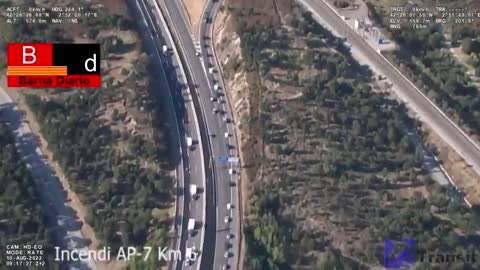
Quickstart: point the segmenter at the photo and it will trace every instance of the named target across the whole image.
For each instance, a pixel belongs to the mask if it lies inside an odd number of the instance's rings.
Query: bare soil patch
[[[206,3],[206,0],[182,0],[182,2],[188,14],[191,29],[192,33],[197,33],[203,10]]]
[[[251,181],[257,178],[257,166],[259,141],[251,127],[252,112],[258,113],[252,105],[250,90],[253,81],[258,81],[258,75],[241,68],[242,56],[240,44],[240,38],[235,32],[235,23],[230,14],[228,13],[230,9],[239,10],[248,16],[252,24],[258,22],[273,22],[277,23],[281,20],[277,12],[278,6],[271,0],[263,1],[227,1],[224,8],[221,8],[214,22],[214,46],[223,70],[223,73],[226,84],[225,89],[228,98],[230,102],[235,124],[236,133],[238,140],[239,154],[242,167],[240,174],[240,195],[242,207],[242,219],[244,219],[247,212],[247,204],[252,188]],[[239,258],[239,269],[243,269],[243,264],[245,261],[245,239],[242,231],[241,234],[241,244]]]
[[[427,138],[433,149],[436,149],[437,155],[445,169],[452,178],[454,182],[466,195],[466,199],[472,204],[480,205],[480,177],[475,172],[472,167],[465,162],[456,151],[455,151],[435,133],[424,127],[425,134],[427,134]]]
[[[295,206],[291,207],[286,206],[285,216],[294,216],[305,231],[320,231],[328,234],[324,240],[340,250],[344,256],[351,257],[354,251],[364,250],[365,245],[373,241],[367,230],[360,230],[349,221],[349,217],[340,213],[326,211],[313,207],[320,196],[326,190],[312,182],[307,185],[302,185],[302,176],[316,173],[302,163],[318,161],[318,153],[327,149],[320,149],[325,142],[312,136],[305,138],[305,130],[297,130],[290,124],[282,124],[278,115],[270,114],[272,125],[278,128],[278,134],[290,133],[286,145],[294,153],[293,158],[284,158],[275,153],[277,149],[263,145],[252,125],[259,111],[258,102],[253,94],[260,86],[265,88],[260,96],[263,102],[270,104],[271,111],[278,112],[274,107],[287,106],[286,102],[302,98],[302,86],[307,85],[308,79],[316,76],[315,72],[299,63],[297,78],[289,78],[290,74],[283,69],[269,68],[260,78],[245,68],[240,47],[240,38],[235,32],[238,21],[245,22],[249,26],[256,24],[271,24],[278,26],[289,19],[289,1],[245,1],[226,1],[224,12],[216,20],[214,33],[216,50],[224,69],[225,78],[227,83],[226,88],[236,120],[236,128],[239,139],[240,155],[243,167],[241,187],[243,199],[243,218],[247,220],[247,203],[253,188],[256,184],[265,180],[262,176],[275,175],[276,172],[284,170],[296,170],[300,176],[291,178],[293,188],[282,191],[296,197]],[[263,50],[264,54],[277,54],[284,58],[303,59],[305,45],[286,27],[276,27],[281,32],[287,33],[284,37],[289,40],[288,45],[297,50],[286,50],[281,54],[276,50],[271,51]],[[399,185],[391,194],[396,198],[411,200],[416,197],[429,198],[430,192],[426,186],[413,184],[418,179],[412,179],[409,184]],[[313,117],[324,114],[320,109],[307,111],[300,105],[296,107],[289,107],[286,119],[291,116],[301,123],[310,123]],[[254,163],[267,162],[275,159],[276,167],[269,165],[258,167]],[[245,263],[245,245],[242,245],[240,263]],[[372,191],[370,200],[381,196],[380,192]],[[273,180],[274,184],[282,185],[282,179]],[[333,189],[342,188],[340,183],[331,187]],[[361,177],[360,173],[351,175],[350,178]],[[466,170],[461,165],[455,170]],[[462,173],[462,177],[473,177]],[[241,18],[235,21],[234,16]],[[258,160],[260,154],[263,160]],[[439,156],[444,161],[446,157]],[[453,160],[454,165],[459,160]]]

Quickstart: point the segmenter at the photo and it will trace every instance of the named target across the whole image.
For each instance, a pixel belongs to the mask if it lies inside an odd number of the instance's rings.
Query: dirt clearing
[[[198,28],[199,30],[199,25],[203,11],[204,7],[206,3],[206,0],[182,0],[182,2],[187,13],[192,33],[197,33]]]
[[[471,166],[470,166],[446,143],[436,134],[425,128],[425,132],[427,135],[427,140],[432,144],[432,148],[437,150],[437,155],[445,169],[453,179],[454,183],[465,193],[465,198],[473,205],[478,205],[480,202],[480,179]]]

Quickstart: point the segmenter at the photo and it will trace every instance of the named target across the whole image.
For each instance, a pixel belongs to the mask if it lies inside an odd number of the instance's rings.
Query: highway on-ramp
[[[391,81],[394,86],[394,90],[398,96],[406,102],[418,115],[420,119],[426,123],[463,158],[471,165],[476,172],[480,175],[480,147],[464,132],[455,124],[417,88],[399,71],[384,57],[375,50],[351,28],[322,0],[297,0],[301,3],[315,15],[320,18],[337,32],[344,36],[354,49],[358,50],[375,70],[379,71]]]

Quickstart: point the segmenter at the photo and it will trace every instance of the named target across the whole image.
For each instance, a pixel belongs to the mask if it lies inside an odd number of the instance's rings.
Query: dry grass
[[[197,33],[197,32],[199,25],[204,6],[207,2],[204,0],[182,0],[184,6],[188,14],[189,18],[190,25],[192,33]]]
[[[265,1],[244,0],[242,1],[226,1],[226,12],[219,17],[216,23],[215,42],[219,57],[225,69],[227,84],[226,88],[237,120],[237,132],[240,140],[241,160],[246,167],[242,171],[242,188],[245,219],[245,206],[252,188],[256,182],[262,181],[261,174],[272,175],[288,166],[300,172],[306,168],[299,164],[305,161],[314,161],[319,148],[323,145],[322,141],[310,137],[305,140],[302,133],[294,127],[287,126],[289,135],[288,142],[295,152],[295,156],[283,159],[277,156],[273,148],[260,146],[258,135],[250,128],[256,101],[252,99],[251,93],[257,91],[256,84],[260,84],[266,89],[260,96],[264,99],[272,99],[271,106],[287,106],[287,100],[289,113],[301,115],[301,121],[308,122],[312,117],[312,112],[307,112],[300,102],[295,107],[295,100],[302,96],[303,83],[318,75],[318,70],[306,68],[305,64],[298,67],[298,84],[291,84],[292,79],[288,78],[289,72],[280,68],[270,68],[260,82],[251,71],[245,70],[243,64],[237,65],[231,63],[241,61],[240,41],[235,32],[237,22],[232,21],[233,15],[237,16],[249,26],[256,24],[270,24],[275,25],[277,29],[282,28],[289,40],[290,49],[286,52],[290,58],[303,60],[305,44],[303,40],[295,35],[289,28],[281,25],[293,16],[291,1],[284,0],[274,1]],[[299,201],[291,202],[284,214],[288,216],[294,216],[305,231],[319,231],[328,232],[328,239],[334,247],[341,249],[344,254],[352,254],[352,250],[364,250],[364,245],[370,241],[368,232],[359,230],[347,222],[348,218],[336,213],[321,213],[322,209],[313,209],[314,201],[319,195],[318,187],[313,184],[306,186],[299,180],[298,185],[286,192],[293,196],[298,195]],[[408,199],[418,196],[427,198],[431,195],[425,186],[399,188],[391,193],[397,196]],[[248,165],[259,163],[259,149],[264,149],[265,160],[275,160],[274,164],[284,164],[284,167],[277,167],[273,168],[267,164],[256,170]],[[447,170],[456,166],[455,170],[462,174],[459,178],[470,179],[473,175],[468,173],[468,168],[461,166],[458,160],[452,160],[452,166],[446,166]],[[282,122],[281,116],[272,114],[272,122],[276,124]],[[452,156],[449,151],[442,151],[447,156],[439,156],[445,160]]]
[[[439,152],[438,157],[442,162],[445,169],[453,179],[455,183],[466,195],[466,199],[472,204],[480,204],[480,179],[472,167],[465,162],[456,152],[436,134],[430,130],[425,129],[425,134],[427,134],[427,141]]]
[[[257,134],[253,134],[250,128],[253,111],[250,92],[250,88],[257,77],[241,67],[242,57],[240,43],[240,38],[235,32],[236,26],[231,13],[229,13],[232,8],[236,10],[249,8],[248,18],[251,23],[262,22],[279,22],[279,14],[272,12],[273,1],[261,1],[229,1],[224,5],[229,8],[222,9],[217,16],[214,22],[214,42],[220,63],[224,69],[224,77],[226,84],[225,88],[229,101],[231,105],[236,126],[235,127],[238,140],[239,153],[242,164],[242,168],[240,178],[242,205],[242,217],[245,217],[247,202],[252,187],[250,182],[256,178],[256,164],[258,160],[258,143]],[[246,249],[245,240],[242,232],[241,247],[239,257],[240,265],[240,269],[242,269]],[[273,15],[269,16],[262,15],[262,13]],[[239,5],[243,7],[235,6]]]
[[[279,6],[283,7],[284,4],[280,5],[276,5],[275,0],[260,0],[252,1],[254,0],[235,1],[229,0],[231,1],[226,1],[225,6],[227,10],[231,10],[243,18],[243,21],[247,22],[247,26],[251,26],[255,24],[267,24],[280,25],[281,21],[281,17],[278,11],[277,7]],[[288,3],[288,1],[280,1],[283,3]],[[286,14],[289,11],[285,11]],[[234,23],[232,20],[230,23]]]

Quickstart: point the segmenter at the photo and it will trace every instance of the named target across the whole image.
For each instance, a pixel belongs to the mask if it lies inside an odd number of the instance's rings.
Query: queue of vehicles
[[[199,228],[197,228],[197,223],[194,218],[189,218],[187,226],[187,230],[190,237],[195,236],[196,232]],[[213,89],[216,93],[216,96],[212,96],[209,101],[215,102],[219,102],[223,103],[222,93],[218,90],[220,90],[218,83],[213,84]],[[234,255],[230,251],[231,246],[230,239],[234,238],[234,233],[228,233],[226,237],[226,244],[228,248],[224,255],[224,256],[227,259]],[[198,186],[194,184],[190,184],[190,195],[193,200],[197,200],[199,196]],[[194,142],[193,138],[189,136],[186,138],[187,146],[191,151],[194,150],[193,146]],[[225,223],[230,223],[232,219],[231,215],[227,215],[223,218]],[[187,248],[187,256],[193,252],[195,252],[194,247],[192,248]],[[212,112],[214,114],[221,113],[220,109],[214,108]],[[224,132],[224,138],[227,139],[232,135],[228,132]],[[229,202],[226,206],[227,210],[232,210],[233,206]],[[222,269],[230,269],[230,265],[227,263],[222,266]],[[229,176],[234,174],[233,168],[228,168]],[[191,261],[187,259],[185,262],[186,267],[190,265]],[[229,123],[229,120],[226,116],[223,118],[224,122]],[[211,66],[208,71],[211,75],[214,71]],[[208,136],[215,139],[216,135],[212,133]],[[196,55],[199,56],[199,54]]]
[[[219,83],[214,83],[213,90],[217,93],[215,97],[211,97],[209,101],[215,102],[224,103],[223,95],[220,91]],[[185,266],[189,266],[193,261],[189,258],[196,257],[197,253],[195,247],[188,248],[187,246],[186,251],[186,255]],[[194,236],[198,228],[196,226],[197,224],[194,218],[188,219],[187,230],[190,237]],[[193,200],[197,200],[199,196],[198,192],[199,193],[197,185],[191,183],[190,188],[190,195]],[[188,136],[187,135],[186,140],[187,146],[190,151],[194,151],[194,141],[192,137]],[[169,49],[166,45],[162,45],[162,52],[165,56],[169,54]],[[231,216],[227,215],[224,219],[225,223],[231,222]],[[226,237],[227,241],[233,238],[235,234],[229,233]],[[223,119],[226,124],[232,122],[224,115]],[[229,258],[232,254],[228,250],[225,254],[225,258]],[[215,73],[213,67],[209,67],[208,72],[211,74]],[[227,210],[232,210],[232,204],[228,202],[227,206]],[[224,133],[224,138],[228,139],[231,135],[227,132]],[[213,114],[220,112],[220,109],[213,108]],[[221,269],[230,269],[230,265],[226,264]],[[233,169],[231,167],[228,174],[233,175]],[[196,51],[196,57],[201,55],[200,51]],[[206,22],[209,23],[211,19],[206,17]],[[212,138],[216,137],[215,134],[208,135]],[[226,246],[231,247],[231,245],[228,241]]]

